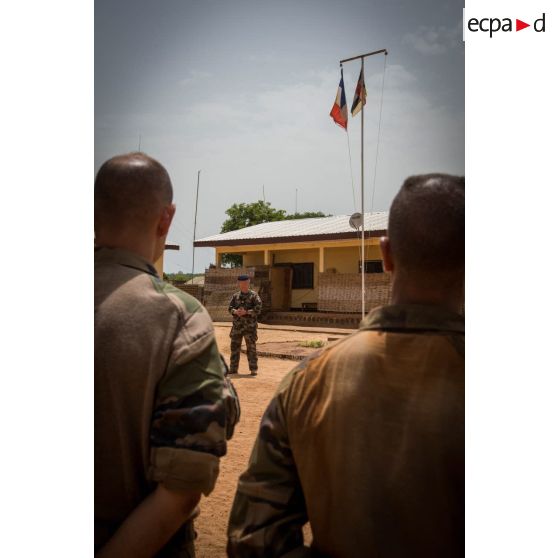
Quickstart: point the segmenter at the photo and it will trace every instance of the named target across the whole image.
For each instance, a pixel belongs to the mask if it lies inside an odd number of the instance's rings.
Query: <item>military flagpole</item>
[[[365,224],[364,201],[364,117],[364,103],[361,98],[362,105],[361,110],[361,221],[362,219],[361,228],[361,290],[362,318],[364,318],[366,313],[365,306]],[[370,56],[383,53],[387,56],[388,52],[385,48],[372,52],[342,60],[340,61],[340,65],[346,62],[359,59],[361,60],[361,72],[364,77],[364,58]]]

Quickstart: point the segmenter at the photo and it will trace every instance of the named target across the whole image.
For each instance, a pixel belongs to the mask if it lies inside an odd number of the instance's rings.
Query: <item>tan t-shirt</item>
[[[215,340],[211,319],[201,304],[191,296],[163,282],[149,263],[131,252],[101,248],[95,254],[95,548],[104,544],[130,512],[162,481],[169,489],[198,491],[208,495],[212,490],[218,474],[219,459],[226,451],[227,408],[231,396],[224,383],[224,370]]]
[[[360,557],[394,558],[425,557],[446,558],[464,556],[464,317],[435,307],[407,305],[378,308],[368,315],[359,331],[295,368],[283,381],[265,413],[247,471],[240,478],[229,524],[229,556],[273,557],[295,550],[293,556],[304,556],[301,526],[309,520],[313,534],[312,555],[349,558]]]

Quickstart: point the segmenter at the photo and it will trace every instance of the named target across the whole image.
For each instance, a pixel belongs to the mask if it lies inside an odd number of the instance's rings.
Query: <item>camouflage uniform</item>
[[[200,492],[207,496],[213,489],[219,471],[219,458],[224,456],[239,414],[239,406],[216,343],[211,320],[203,306],[193,297],[162,281],[149,263],[131,252],[100,248],[95,255],[95,550],[102,548],[130,513],[161,483],[170,490]],[[190,558],[194,556],[194,514],[156,556]]]
[[[464,317],[441,308],[415,305],[396,305],[374,309],[363,321],[360,330],[302,362],[284,378],[264,414],[247,470],[241,475],[229,520],[227,550],[229,558],[262,558],[311,556],[391,558],[408,557],[464,557]],[[311,549],[303,545],[302,526],[309,521],[312,532]]]
[[[261,312],[262,306],[261,300],[257,293],[251,290],[245,293],[241,291],[236,292],[231,299],[228,310],[233,316],[233,325],[230,332],[231,344],[230,371],[233,374],[238,372],[242,339],[245,338],[249,368],[251,372],[256,372],[258,368],[258,362],[256,346],[257,338],[257,318]],[[238,316],[233,312],[241,308],[247,310],[248,314],[244,316]]]

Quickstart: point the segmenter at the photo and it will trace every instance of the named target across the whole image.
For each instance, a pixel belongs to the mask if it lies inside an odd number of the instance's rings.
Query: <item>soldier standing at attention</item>
[[[249,367],[252,376],[257,376],[258,364],[256,347],[257,335],[257,318],[261,312],[262,307],[262,303],[260,298],[256,292],[250,289],[250,279],[248,275],[240,275],[238,278],[239,291],[235,293],[231,299],[228,310],[233,317],[233,325],[230,333],[231,343],[230,374],[237,374],[239,365],[241,344],[243,336],[246,344]]]

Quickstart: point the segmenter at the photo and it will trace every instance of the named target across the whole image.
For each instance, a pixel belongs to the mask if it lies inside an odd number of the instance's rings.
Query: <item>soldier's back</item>
[[[304,496],[317,550],[336,556],[462,556],[464,546],[464,358],[461,332],[448,331],[362,330],[294,371],[283,395],[289,439]]]
[[[166,371],[170,356],[177,348],[177,335],[183,335],[182,350],[193,349],[191,339],[206,344],[214,339],[211,321],[201,308],[198,301],[162,282],[151,265],[131,253],[118,250],[101,249],[95,255],[95,382],[95,546],[100,546],[109,538],[119,524],[151,491],[156,484],[147,480],[150,464],[150,427],[157,390]],[[194,319],[188,319],[188,310],[195,313]],[[188,321],[187,331],[182,327]]]

